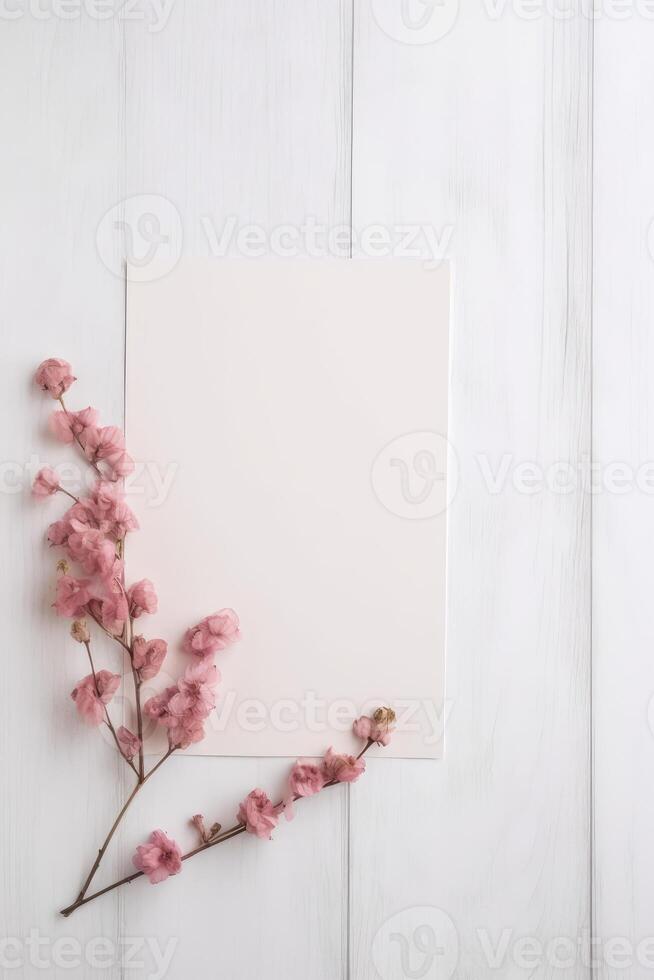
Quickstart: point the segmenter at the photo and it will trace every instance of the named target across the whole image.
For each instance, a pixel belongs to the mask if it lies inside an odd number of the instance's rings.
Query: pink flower
[[[238,616],[232,608],[225,608],[205,618],[199,623],[186,631],[183,643],[183,647],[186,652],[199,658],[209,657],[238,639],[240,634]]]
[[[66,573],[57,579],[57,590],[56,599],[53,605],[59,615],[76,618],[84,613],[86,604],[90,601],[89,580],[83,579],[76,579]]]
[[[370,717],[366,716],[362,716],[353,722],[353,731],[356,737],[365,740],[370,739],[371,731],[372,733],[374,723]]]
[[[254,789],[239,806],[237,818],[241,823],[245,824],[247,832],[253,834],[262,839],[271,839],[272,833],[278,822],[278,809],[273,804],[265,792],[261,789]]]
[[[48,527],[47,538],[50,544],[54,546],[66,546],[68,542],[69,537],[78,526],[82,528],[90,527],[88,513],[83,503],[79,502],[74,504],[64,515],[59,521],[55,522]],[[73,527],[73,521],[78,523]]]
[[[91,462],[105,461],[109,468],[109,479],[116,480],[132,472],[134,468],[133,460],[125,450],[123,433],[119,428],[112,426],[100,428],[90,425],[85,432],[84,448],[87,456]]]
[[[390,742],[394,730],[392,726],[396,719],[395,713],[391,708],[382,707],[375,711],[373,717],[363,716],[354,722],[353,729],[355,735],[364,740],[374,742],[382,746],[387,746]]]
[[[116,557],[114,543],[107,539],[101,531],[91,528],[73,519],[71,525],[73,532],[68,535],[67,546],[70,557],[75,561],[81,564],[87,574],[108,575],[112,570]]]
[[[67,541],[68,535],[70,532],[70,527],[68,523],[64,518],[51,524],[48,529],[47,534],[47,539],[51,546],[57,546],[64,545]]]
[[[91,529],[100,531],[114,541],[122,539],[127,532],[138,528],[138,523],[135,516],[124,500],[120,487],[108,481],[98,481],[89,496],[74,504],[64,515],[62,519],[51,526],[48,532],[48,538],[52,544],[67,544],[68,536],[75,530]]]
[[[95,426],[89,426],[86,431],[85,452],[90,461],[95,462],[113,457],[124,451],[124,439],[122,431],[117,426],[109,426],[100,428]]]
[[[44,467],[37,473],[32,485],[32,494],[37,497],[44,498],[57,492],[59,488],[59,480],[56,473],[50,467]]]
[[[170,714],[168,708],[171,698],[179,692],[177,686],[169,686],[161,693],[150,698],[143,706],[143,712],[146,716],[155,720],[160,724],[167,726],[170,720]]]
[[[121,489],[114,483],[106,481],[98,481],[92,491],[90,497],[84,500],[83,504],[90,519],[97,528],[116,541],[122,539],[127,532],[138,529],[138,522],[134,514],[124,500]]]
[[[53,398],[58,399],[67,391],[75,380],[70,364],[63,359],[49,358],[40,364],[34,376],[35,383],[44,391],[48,391]]]
[[[170,747],[178,748],[183,750],[187,748],[192,744],[196,744],[204,738],[204,726],[202,721],[190,715],[185,715],[180,718],[173,720],[173,723],[168,725],[168,739]]]
[[[110,475],[111,479],[116,480],[123,478],[133,472],[134,468],[134,462],[132,458],[126,451],[122,450],[114,455],[108,457],[107,462],[110,467]]]
[[[157,675],[167,654],[167,643],[161,639],[145,640],[143,636],[136,636],[133,641],[133,665],[138,672],[141,680],[149,680]]]
[[[143,579],[131,586],[127,592],[130,614],[134,618],[139,618],[144,612],[151,614],[156,612],[158,604],[157,597],[153,584],[149,579]]]
[[[354,756],[343,754],[338,754],[330,747],[327,751],[326,755],[323,761],[323,770],[326,782],[336,781],[349,783],[357,780],[365,770],[365,760],[362,758],[358,759]]]
[[[106,481],[99,481],[95,486],[90,496],[82,499],[69,508],[60,520],[50,525],[47,535],[50,544],[67,547],[71,535],[75,532],[96,531],[114,542],[122,539],[126,533],[139,527],[135,516],[124,500],[119,486]]]
[[[289,779],[289,786],[292,796],[305,797],[314,795],[320,791],[325,785],[325,774],[322,767],[303,760],[298,760],[293,767]]]
[[[205,719],[213,709],[216,703],[214,689],[219,680],[220,675],[216,667],[207,661],[191,664],[177,683],[178,692],[171,698],[169,705],[170,714],[177,719],[185,718],[189,721]]]
[[[214,665],[207,662],[190,665],[176,685],[166,688],[164,692],[149,699],[143,707],[144,713],[168,729],[168,740],[171,747],[185,749],[190,745],[202,740],[204,733],[203,723],[215,704],[215,695],[213,689],[219,678],[218,672]]]
[[[80,715],[88,724],[98,726],[104,718],[104,706],[110,702],[121,681],[120,675],[111,673],[105,669],[97,672],[94,679],[93,674],[89,674],[78,683],[71,694]]]
[[[114,540],[121,540],[128,532],[139,529],[139,525],[135,515],[125,501],[118,501],[111,513],[100,524],[100,528],[109,536]]]
[[[87,503],[91,511],[95,516],[98,521],[108,517],[110,518],[117,504],[123,500],[123,494],[121,488],[111,482],[103,480],[98,480],[95,484],[88,499]]]
[[[133,863],[135,867],[146,875],[152,884],[159,883],[180,872],[182,868],[181,851],[177,843],[171,839],[161,830],[154,830],[150,836],[149,843],[137,847],[136,853],[133,857]]]
[[[130,731],[125,726],[121,726],[117,729],[116,734],[121,751],[124,757],[129,761],[138,753],[141,746],[141,742],[139,738]]]
[[[129,617],[127,602],[122,592],[113,592],[105,598],[93,598],[90,603],[89,608],[93,616],[101,622],[102,626],[112,634],[121,635],[126,622]]]
[[[96,427],[99,416],[97,410],[91,407],[87,408],[77,412],[57,411],[51,414],[49,421],[51,431],[57,440],[66,444],[71,444],[76,436],[84,445],[86,430],[90,427]]]

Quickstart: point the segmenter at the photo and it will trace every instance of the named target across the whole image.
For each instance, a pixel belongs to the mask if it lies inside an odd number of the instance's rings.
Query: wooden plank
[[[166,28],[157,34],[126,25],[127,119],[127,194],[133,214],[154,213],[159,232],[173,243],[172,251],[160,251],[164,265],[176,255],[271,254],[312,252],[311,227],[349,224],[350,84],[350,9],[347,0],[269,3],[264,0],[189,0],[175,4]],[[345,794],[338,789],[305,806],[292,824],[280,826],[272,844],[242,838],[189,863],[180,877],[155,890],[140,881],[121,895],[123,928],[133,934],[156,935],[162,945],[175,939],[173,976],[200,976],[217,971],[233,980],[267,975],[330,980],[346,972],[347,912],[347,812]],[[126,857],[154,826],[163,826],[185,843],[192,839],[186,822],[198,809],[228,825],[241,798],[257,784],[273,794],[280,790],[288,762],[180,757],[173,759],[135,809],[122,837]],[[134,241],[138,256],[146,257],[146,240]]]
[[[451,30],[427,44],[437,21],[403,25],[391,0],[355,5],[353,223],[358,230],[380,223],[396,238],[398,225],[430,226],[454,257],[454,296],[451,437],[459,462],[459,490],[450,510],[447,695],[449,708],[443,764],[371,765],[366,781],[352,797],[352,900],[351,975],[359,980],[400,978],[409,968],[430,976],[524,976],[588,976],[582,958],[590,916],[589,765],[590,619],[590,527],[588,499],[579,482],[566,494],[547,489],[549,467],[562,461],[587,471],[590,435],[591,28],[584,16],[563,22],[544,15],[526,22],[507,8],[495,19],[480,7],[461,5]],[[554,971],[546,943],[561,935],[575,946],[571,966]],[[544,945],[526,958],[518,941],[526,937]],[[533,472],[518,469],[523,464],[536,464],[536,491],[527,492]],[[444,16],[447,6],[430,8],[433,18]]]
[[[595,27],[594,360],[594,454],[599,491],[593,502],[593,585],[595,852],[595,934],[603,940],[597,977],[634,979],[649,976],[654,965],[652,926],[654,842],[651,831],[654,809],[651,763],[654,752],[654,675],[652,602],[654,514],[651,477],[654,454],[654,430],[650,390],[654,358],[652,319],[654,308],[654,193],[651,176],[654,159],[654,139],[651,122],[654,109],[654,23],[635,9],[621,22],[601,20]]]
[[[29,478],[42,465],[76,458],[47,435],[46,419],[53,406],[30,382],[36,364],[47,355],[69,358],[79,379],[69,398],[73,406],[97,405],[105,419],[120,422],[122,406],[122,284],[101,262],[95,247],[96,228],[103,214],[121,196],[119,156],[123,138],[119,31],[115,22],[82,17],[68,22],[47,11],[39,18],[25,9],[16,21],[3,19],[0,40],[0,121],[4,135],[0,166],[0,182],[4,190],[3,219],[0,231],[1,338],[5,378],[2,386],[3,504],[0,515],[5,575],[1,596],[5,641],[1,720],[4,751],[4,789],[0,820],[4,904],[2,910],[3,964],[19,962],[14,974],[22,977],[88,975],[90,955],[102,957],[108,977],[120,977],[121,950],[117,946],[117,907],[114,899],[66,921],[56,911],[73,899],[119,801],[118,758],[102,740],[79,721],[69,695],[76,681],[87,673],[84,651],[68,637],[68,622],[56,619],[52,610],[56,557],[45,547],[44,530],[65,508],[58,499],[39,506],[28,496]],[[112,854],[107,859],[108,873],[120,865]]]

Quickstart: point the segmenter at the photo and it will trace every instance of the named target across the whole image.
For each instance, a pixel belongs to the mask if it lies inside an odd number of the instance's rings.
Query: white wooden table
[[[566,4],[443,0],[163,0],[101,6],[97,0],[3,0],[0,9],[2,427],[2,500],[4,667],[0,719],[3,757],[0,966],[8,977],[140,977],[318,980],[418,977],[648,977],[654,964],[654,824],[653,653],[654,433],[650,380],[653,374],[654,21],[645,1],[603,2],[594,21],[581,0]],[[64,625],[50,614],[46,590],[54,562],[41,543],[48,518],[20,490],[51,444],[39,434],[49,407],[32,390],[28,375],[45,355],[67,356],[80,377],[75,401],[97,404],[106,419],[120,420],[123,395],[123,258],[167,237],[174,254],[277,253],[289,242],[280,227],[290,226],[296,253],[350,252],[366,255],[386,237],[400,251],[409,228],[424,258],[450,256],[455,263],[451,434],[460,464],[461,486],[451,507],[447,747],[443,764],[376,762],[357,787],[330,792],[303,809],[271,846],[243,838],[187,866],[184,874],[155,889],[141,881],[64,919],[55,913],[72,895],[125,790],[108,747],[73,724],[67,695],[81,668]],[[174,758],[139,801],[105,864],[104,882],[123,870],[145,829],[162,825],[176,834],[196,809],[230,819],[234,800],[278,778],[286,762]],[[121,217],[131,226],[127,236],[111,235]],[[591,470],[601,489],[588,493]]]

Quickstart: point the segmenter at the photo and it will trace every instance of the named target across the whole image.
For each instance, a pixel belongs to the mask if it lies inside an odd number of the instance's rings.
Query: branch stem
[[[85,895],[88,884],[75,902],[61,911],[62,915],[66,917],[73,913],[78,908],[125,884],[128,884],[144,875],[143,871],[136,871],[89,895]],[[245,824],[240,822],[213,838],[182,855],[181,860],[185,861],[215,846],[233,838],[245,832],[247,828]],[[374,743],[368,739],[367,743],[358,755],[357,759],[361,758]],[[337,780],[333,779],[322,788],[326,788],[339,784]],[[165,756],[146,777],[146,779],[163,763]],[[302,798],[296,795],[293,799],[295,803]],[[141,784],[137,784],[133,796],[137,792]],[[275,806],[280,807],[284,804],[282,800]]]
[[[161,757],[152,769],[145,775],[143,779],[138,781],[118,814],[98,852],[97,856],[75,902],[66,910],[62,910],[62,915],[68,915],[76,908],[90,900],[90,898],[84,898],[99,867],[101,861],[117,829],[139,791],[149,779],[175,750],[174,748],[169,748],[165,755]],[[105,889],[97,895],[109,889]]]
[[[129,645],[119,636],[118,636],[107,629],[93,612],[89,606],[86,607],[88,613],[95,622],[106,635],[120,644],[127,653],[131,655],[131,650]]]
[[[144,758],[143,735],[143,724],[141,700],[141,679],[137,670],[134,665],[134,654],[133,650],[134,642],[134,636],[133,619],[130,615],[129,622],[129,646],[128,648],[134,688],[137,723],[137,734],[139,741],[139,759],[138,772],[140,781],[144,782]],[[127,602],[128,600],[124,588],[123,593]]]
[[[104,706],[105,721],[112,735],[119,753],[121,756],[138,777],[139,773],[132,761],[123,754],[115,729],[109,715],[106,705]],[[101,702],[101,697],[90,646],[90,641],[85,641],[84,644],[86,648],[93,678],[97,697]]]
[[[75,503],[79,503],[79,498],[73,494],[68,491],[60,485],[58,485],[57,490],[72,499]]]

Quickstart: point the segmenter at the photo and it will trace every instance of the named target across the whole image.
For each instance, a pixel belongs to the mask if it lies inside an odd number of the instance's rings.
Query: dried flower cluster
[[[71,695],[81,719],[91,727],[106,725],[121,756],[136,775],[136,784],[113,824],[75,901],[61,912],[66,915],[95,898],[144,874],[154,884],[180,872],[183,860],[244,832],[269,840],[282,814],[292,820],[294,803],[336,784],[354,782],[365,771],[364,753],[374,744],[385,746],[390,742],[395,714],[385,707],[354,722],[354,733],[365,743],[358,756],[338,754],[330,747],[322,761],[298,760],[291,770],[285,797],[275,804],[261,788],[254,789],[239,805],[235,825],[224,832],[217,822],[207,831],[203,815],[197,814],[191,819],[199,835],[199,846],[186,854],[161,830],[152,831],[148,842],[139,846],[132,860],[137,871],[89,895],[89,890],[103,856],[121,820],[140,789],[174,751],[186,748],[204,738],[204,725],[216,703],[216,688],[221,677],[213,657],[239,638],[239,618],[232,608],[219,609],[188,629],[180,641],[190,661],[179,681],[141,704],[141,683],[158,675],[169,648],[165,639],[147,638],[135,629],[135,621],[158,610],[154,584],[146,578],[127,586],[123,559],[126,535],[138,530],[138,521],[125,500],[120,481],[135,468],[126,450],[123,433],[116,426],[100,426],[98,410],[90,407],[70,412],[62,399],[75,380],[70,364],[52,357],[37,367],[35,383],[61,405],[50,417],[50,431],[59,442],[77,446],[94,473],[95,482],[87,496],[78,497],[62,487],[55,471],[47,466],[36,475],[31,492],[41,500],[60,493],[73,501],[61,518],[50,525],[47,534],[50,545],[62,549],[66,557],[58,562],[54,607],[58,615],[72,619],[71,637],[86,649],[90,672],[75,685]],[[108,708],[122,681],[122,659],[116,672],[94,667],[89,622],[116,641],[131,670],[136,732],[122,725],[114,727]],[[143,716],[165,729],[169,745],[166,752],[146,773],[143,740]]]

